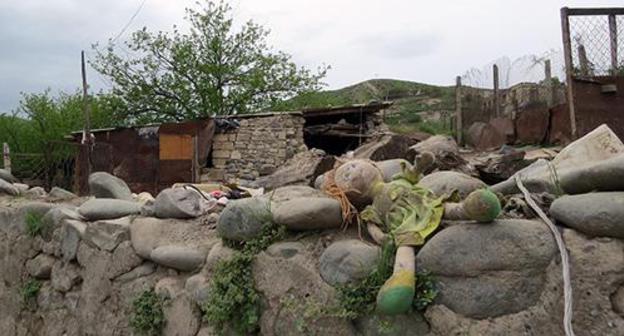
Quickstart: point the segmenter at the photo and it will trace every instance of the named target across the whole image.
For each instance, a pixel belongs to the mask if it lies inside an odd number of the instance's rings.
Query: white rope
[[[515,180],[518,187],[523,194],[527,202],[531,207],[545,223],[548,227],[553,235],[557,244],[560,253],[562,266],[562,274],[564,286],[564,312],[563,325],[566,336],[573,336],[575,335],[572,324],[573,306],[572,288],[571,284],[569,262],[568,252],[567,251],[564,242],[560,233],[552,222],[535,202],[528,191],[523,184],[521,180],[520,174],[516,174]]]

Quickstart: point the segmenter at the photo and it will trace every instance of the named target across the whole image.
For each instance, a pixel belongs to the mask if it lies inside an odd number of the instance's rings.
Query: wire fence
[[[572,61],[572,72],[574,76],[584,78],[600,76],[619,75],[624,75],[624,15],[613,14],[579,15],[572,13],[568,16],[569,26],[570,49]]]

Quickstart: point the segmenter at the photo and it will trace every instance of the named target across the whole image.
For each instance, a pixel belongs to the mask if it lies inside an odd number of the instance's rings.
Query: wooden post
[[[88,94],[88,88],[87,83],[85,62],[84,51],[81,51],[81,71],[82,75],[83,97],[83,111],[85,120],[84,121],[84,129],[83,133],[84,141],[83,145],[86,147],[86,156],[78,156],[83,158],[87,161],[84,165],[86,171],[82,172],[88,177],[91,172],[91,161],[90,157],[91,153],[91,135],[90,131],[91,127],[90,120],[90,104]],[[81,163],[77,163],[78,166]]]
[[[11,173],[11,168],[10,149],[8,143],[3,143],[3,165],[4,169]]]
[[[573,89],[573,69],[571,45],[568,11],[568,7],[563,7],[560,12],[561,18],[562,35],[566,75],[567,97],[569,109],[569,115],[572,141],[577,138],[576,120]]]
[[[458,76],[456,78],[456,137],[457,143],[461,146],[463,143],[463,122],[462,105],[461,78],[462,77]]]
[[[499,72],[498,67],[495,63],[493,66],[493,79],[494,97],[495,113],[495,117],[500,117],[500,111],[499,90]]]
[[[544,79],[547,90],[546,100],[547,102],[547,107],[549,108],[553,106],[554,105],[555,97],[555,90],[552,79],[551,66],[551,62],[548,58],[544,63],[545,78]]]
[[[617,34],[617,29],[616,18],[615,14],[609,14],[608,17],[609,28],[610,44],[611,67],[612,71],[612,75],[617,75],[618,69],[618,58],[617,51],[618,47]]]

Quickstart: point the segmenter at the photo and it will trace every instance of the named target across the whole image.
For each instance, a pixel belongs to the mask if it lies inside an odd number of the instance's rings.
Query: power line
[[[125,32],[132,22],[136,17],[142,9],[147,0],[142,0],[141,4],[140,5],[131,17],[127,23],[117,35],[111,41],[111,42],[115,42],[118,38],[122,36],[124,32]]]

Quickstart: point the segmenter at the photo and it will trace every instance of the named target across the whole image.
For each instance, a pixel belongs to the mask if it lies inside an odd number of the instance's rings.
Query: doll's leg
[[[396,315],[408,312],[411,308],[415,293],[415,254],[412,246],[399,246],[396,253],[393,275],[385,283],[380,290],[377,296],[377,309],[380,313],[388,315]]]
[[[471,192],[465,200],[459,203],[444,203],[444,214],[442,218],[452,220],[475,220],[479,222],[491,222],[500,214],[501,208],[500,202],[494,193],[486,189],[482,189]]]
[[[377,225],[371,222],[367,222],[367,230],[372,239],[379,245],[383,245],[387,240],[390,237],[382,231]]]

